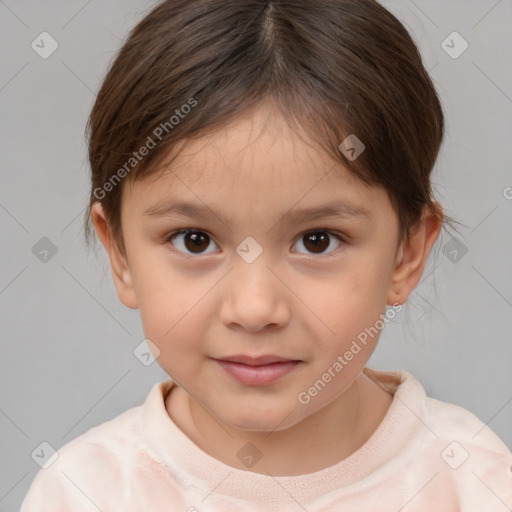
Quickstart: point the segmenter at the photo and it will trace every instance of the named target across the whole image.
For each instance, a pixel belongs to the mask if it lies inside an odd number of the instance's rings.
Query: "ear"
[[[392,276],[392,281],[387,300],[387,305],[392,305],[398,303],[402,304],[405,303],[409,295],[419,282],[422,275],[432,247],[439,235],[443,222],[439,220],[430,212],[425,211],[419,223],[410,234],[409,238],[402,243],[397,253],[396,264]],[[434,204],[442,219],[443,213],[442,208],[438,203]]]
[[[100,202],[95,202],[91,209],[91,217],[95,230],[103,245],[109,257],[112,275],[119,299],[128,307],[134,309],[138,307],[138,304],[133,284],[132,275],[126,257],[117,246],[113,237],[102,207]]]

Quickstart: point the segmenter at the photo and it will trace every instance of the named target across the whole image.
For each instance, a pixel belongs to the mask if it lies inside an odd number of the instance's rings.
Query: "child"
[[[92,187],[86,229],[90,235],[91,221],[109,256],[114,283],[121,302],[139,310],[149,349],[171,380],[155,384],[144,403],[83,434],[59,449],[58,459],[37,475],[21,507],[22,512],[97,511],[363,511],[504,512],[512,508],[512,454],[498,436],[466,409],[427,397],[420,383],[406,371],[380,372],[366,367],[384,324],[401,308],[420,279],[432,247],[448,218],[433,198],[430,179],[444,133],[443,113],[437,95],[409,33],[392,14],[373,0],[165,0],[153,9],[132,31],[106,76],[88,122]]]

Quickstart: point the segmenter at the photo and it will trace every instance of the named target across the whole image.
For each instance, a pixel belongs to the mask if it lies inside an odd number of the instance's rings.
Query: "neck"
[[[331,466],[348,457],[362,446],[373,434],[383,419],[392,401],[392,396],[382,389],[362,372],[344,393],[321,409],[289,428],[270,432],[239,430],[214,417],[204,408],[177,386],[173,405],[167,407],[169,414],[181,430],[202,450],[224,463],[236,468],[274,476],[291,476],[311,473]],[[237,454],[246,443],[253,443],[261,455],[261,462],[250,467],[242,463]],[[250,455],[251,447],[246,451]],[[182,406],[177,403],[180,399]]]

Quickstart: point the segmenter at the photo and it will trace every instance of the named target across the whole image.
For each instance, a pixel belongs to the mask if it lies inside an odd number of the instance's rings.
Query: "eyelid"
[[[174,237],[179,234],[187,233],[192,232],[198,232],[206,234],[210,237],[209,238],[213,239],[215,238],[211,236],[209,232],[201,228],[187,227],[188,228],[184,228],[176,230],[164,236],[165,241],[169,241]]]
[[[333,229],[325,228],[317,228],[313,229],[310,229],[299,234],[299,237],[308,234],[321,232],[323,233],[327,233],[332,234],[337,236],[344,241],[349,238],[348,237],[348,236],[339,231]]]

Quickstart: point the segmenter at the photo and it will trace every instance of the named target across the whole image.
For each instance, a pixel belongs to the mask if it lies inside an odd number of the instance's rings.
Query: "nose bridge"
[[[255,249],[250,247],[248,249],[248,244],[243,244],[237,250],[237,256],[233,258],[233,263],[234,267],[233,272],[241,283],[246,285],[245,287],[256,292],[261,288],[263,290],[269,290],[276,287],[276,279],[270,269],[272,256],[270,251],[264,251],[257,255],[254,253]]]
[[[221,313],[222,319],[226,324],[235,323],[240,325],[249,330],[259,330],[270,324],[284,325],[288,318],[288,309],[286,303],[286,289],[271,269],[272,256],[271,251],[265,251],[260,245],[256,246],[254,240],[245,240],[238,247],[233,259],[233,269],[229,274],[222,293],[222,304]]]
[[[236,254],[233,258],[233,281],[237,291],[248,292],[249,294],[270,300],[276,293],[280,293],[279,286],[279,281],[270,269],[271,265],[274,260],[271,250],[265,249],[251,237],[249,237],[236,248]]]

